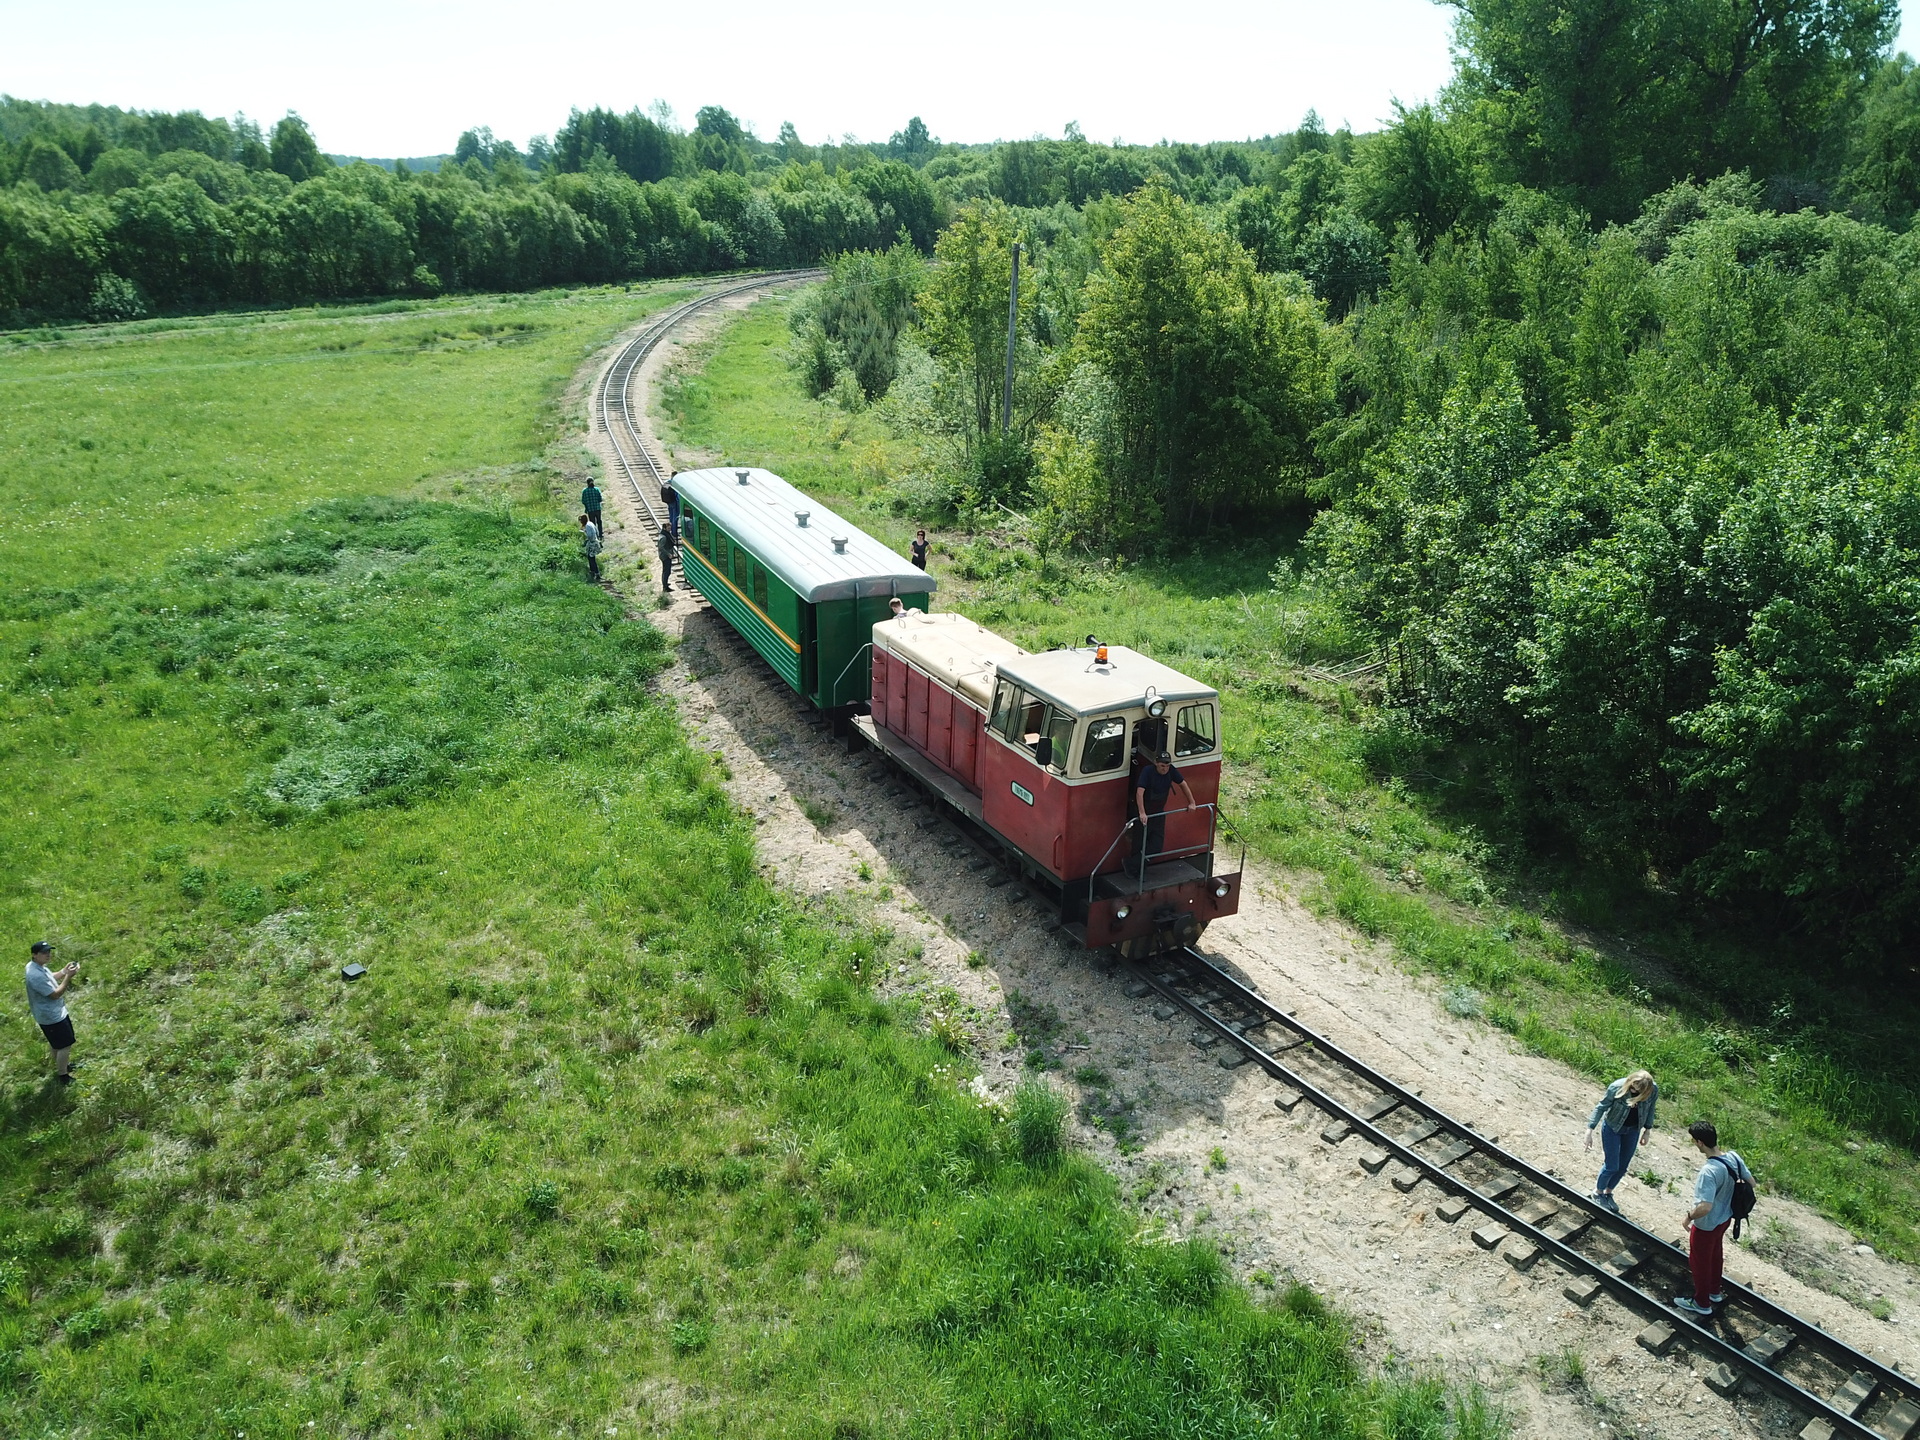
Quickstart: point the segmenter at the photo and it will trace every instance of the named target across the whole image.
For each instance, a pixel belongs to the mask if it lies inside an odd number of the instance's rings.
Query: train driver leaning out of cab
[[[1134,799],[1140,827],[1135,834],[1135,852],[1144,862],[1165,848],[1165,811],[1170,793],[1177,784],[1184,797],[1186,810],[1195,808],[1197,802],[1191,789],[1179,770],[1172,765],[1172,756],[1162,749],[1150,765],[1142,768],[1135,782]]]
[[[889,599],[889,618],[898,619],[903,614],[904,608],[903,602],[896,596]]]

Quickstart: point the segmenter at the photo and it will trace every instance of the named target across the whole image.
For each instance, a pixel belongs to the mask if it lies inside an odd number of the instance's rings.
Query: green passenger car
[[[925,611],[936,580],[766,469],[729,468],[680,472],[673,480],[682,502],[680,552],[683,575],[797,692],[824,711],[869,700],[871,626],[888,615],[890,597]]]

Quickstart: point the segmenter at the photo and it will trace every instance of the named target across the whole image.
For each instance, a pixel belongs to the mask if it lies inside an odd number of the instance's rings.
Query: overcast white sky
[[[926,6],[858,0],[659,4],[656,0],[581,0],[550,6],[492,0],[341,0],[320,9],[227,0],[95,0],[80,9],[43,0],[0,0],[0,91],[22,98],[276,118],[291,108],[306,116],[324,150],[378,157],[449,151],[461,129],[484,124],[517,143],[559,128],[571,107],[670,104],[686,124],[702,104],[723,104],[768,139],[789,119],[809,143],[843,135],[882,140],[917,112],[939,138],[972,141],[1058,133],[1073,120],[1094,140],[1234,139],[1292,128],[1310,106],[1329,122],[1370,129],[1400,100],[1429,98],[1449,75],[1450,10],[1424,0],[1216,0],[1189,5],[1164,0]],[[1902,48],[1920,47],[1910,28]]]

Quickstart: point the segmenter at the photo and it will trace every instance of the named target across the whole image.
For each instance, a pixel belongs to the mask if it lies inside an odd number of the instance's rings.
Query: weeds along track
[[[1498,1147],[1497,1137],[1478,1134],[1311,1030],[1190,947],[1135,965],[1128,993],[1138,999],[1156,993],[1198,1022],[1194,1043],[1220,1052],[1221,1065],[1257,1064],[1285,1087],[1274,1101],[1284,1111],[1306,1102],[1329,1117],[1321,1139],[1330,1144],[1369,1143],[1358,1163],[1405,1193],[1424,1185],[1445,1194],[1434,1209],[1444,1221],[1473,1225],[1473,1242],[1520,1271],[1541,1274],[1563,1284],[1566,1298],[1584,1307],[1603,1293],[1649,1319],[1638,1342],[1657,1355],[1681,1345],[1701,1357],[1710,1386],[1728,1396],[1745,1380],[1759,1385],[1809,1417],[1803,1439],[1907,1440],[1920,1432],[1920,1384],[1844,1344],[1811,1322],[1730,1281],[1724,1286],[1729,1300],[1715,1317],[1695,1321],[1667,1303],[1676,1294],[1692,1293],[1685,1253]]]
[[[647,446],[631,412],[634,377],[650,353],[674,329],[700,311],[732,297],[781,286],[821,279],[827,272],[818,268],[767,273],[751,280],[722,286],[686,301],[659,314],[622,347],[600,377],[593,398],[593,419],[608,437],[618,471],[633,493],[637,510],[651,538],[657,538],[666,519],[657,497],[669,472]]]

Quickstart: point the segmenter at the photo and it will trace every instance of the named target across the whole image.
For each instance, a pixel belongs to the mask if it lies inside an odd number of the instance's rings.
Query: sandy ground
[[[947,991],[974,1039],[970,1057],[993,1092],[1008,1091],[1024,1073],[1035,1016],[1057,1017],[1048,1076],[1079,1102],[1077,1140],[1113,1171],[1151,1229],[1208,1235],[1255,1285],[1298,1279],[1330,1297],[1355,1323],[1368,1361],[1480,1384],[1513,1417],[1516,1436],[1794,1436],[1802,1420],[1750,1388],[1724,1400],[1700,1380],[1708,1363],[1680,1348],[1656,1359],[1634,1344],[1648,1317],[1601,1299],[1583,1311],[1561,1297],[1562,1274],[1544,1262],[1525,1275],[1472,1246],[1469,1222],[1442,1224],[1429,1185],[1404,1195],[1358,1166],[1359,1142],[1327,1146],[1310,1105],[1285,1115],[1270,1102],[1280,1087],[1251,1065],[1228,1071],[1190,1042],[1191,1022],[1156,1018],[1152,1001],[1126,998],[1121,980],[1047,926],[1045,906],[979,863],[985,858],[877,756],[853,756],[799,713],[795,699],[713,614],[676,585],[669,608],[655,609],[657,572],[629,496],[608,483],[615,584],[678,644],[678,660],[661,681],[696,744],[725,758],[735,800],[757,818],[768,874],[800,894],[832,896],[896,931],[911,957],[888,982],[934,998]],[[1289,876],[1253,871],[1239,915],[1211,927],[1201,948],[1309,1025],[1535,1164],[1585,1188],[1599,1161],[1581,1150],[1595,1087],[1560,1065],[1521,1053],[1504,1033],[1448,1013],[1435,986],[1292,899]],[[1920,1375],[1920,1291],[1912,1271],[1857,1248],[1854,1237],[1794,1203],[1764,1196],[1758,1219],[1789,1228],[1775,1246],[1794,1270],[1858,1297],[1852,1304],[1739,1247],[1730,1272],[1853,1345]],[[1676,1238],[1695,1157],[1671,1123],[1634,1161],[1659,1181],[1628,1180],[1617,1193],[1625,1211],[1656,1234]],[[661,345],[639,378],[647,390],[726,319],[712,314],[690,324],[681,345]],[[1585,1380],[1568,1382],[1567,1354],[1580,1356]],[[1861,1307],[1877,1298],[1892,1303],[1887,1321]],[[723,457],[679,454],[681,469]]]

